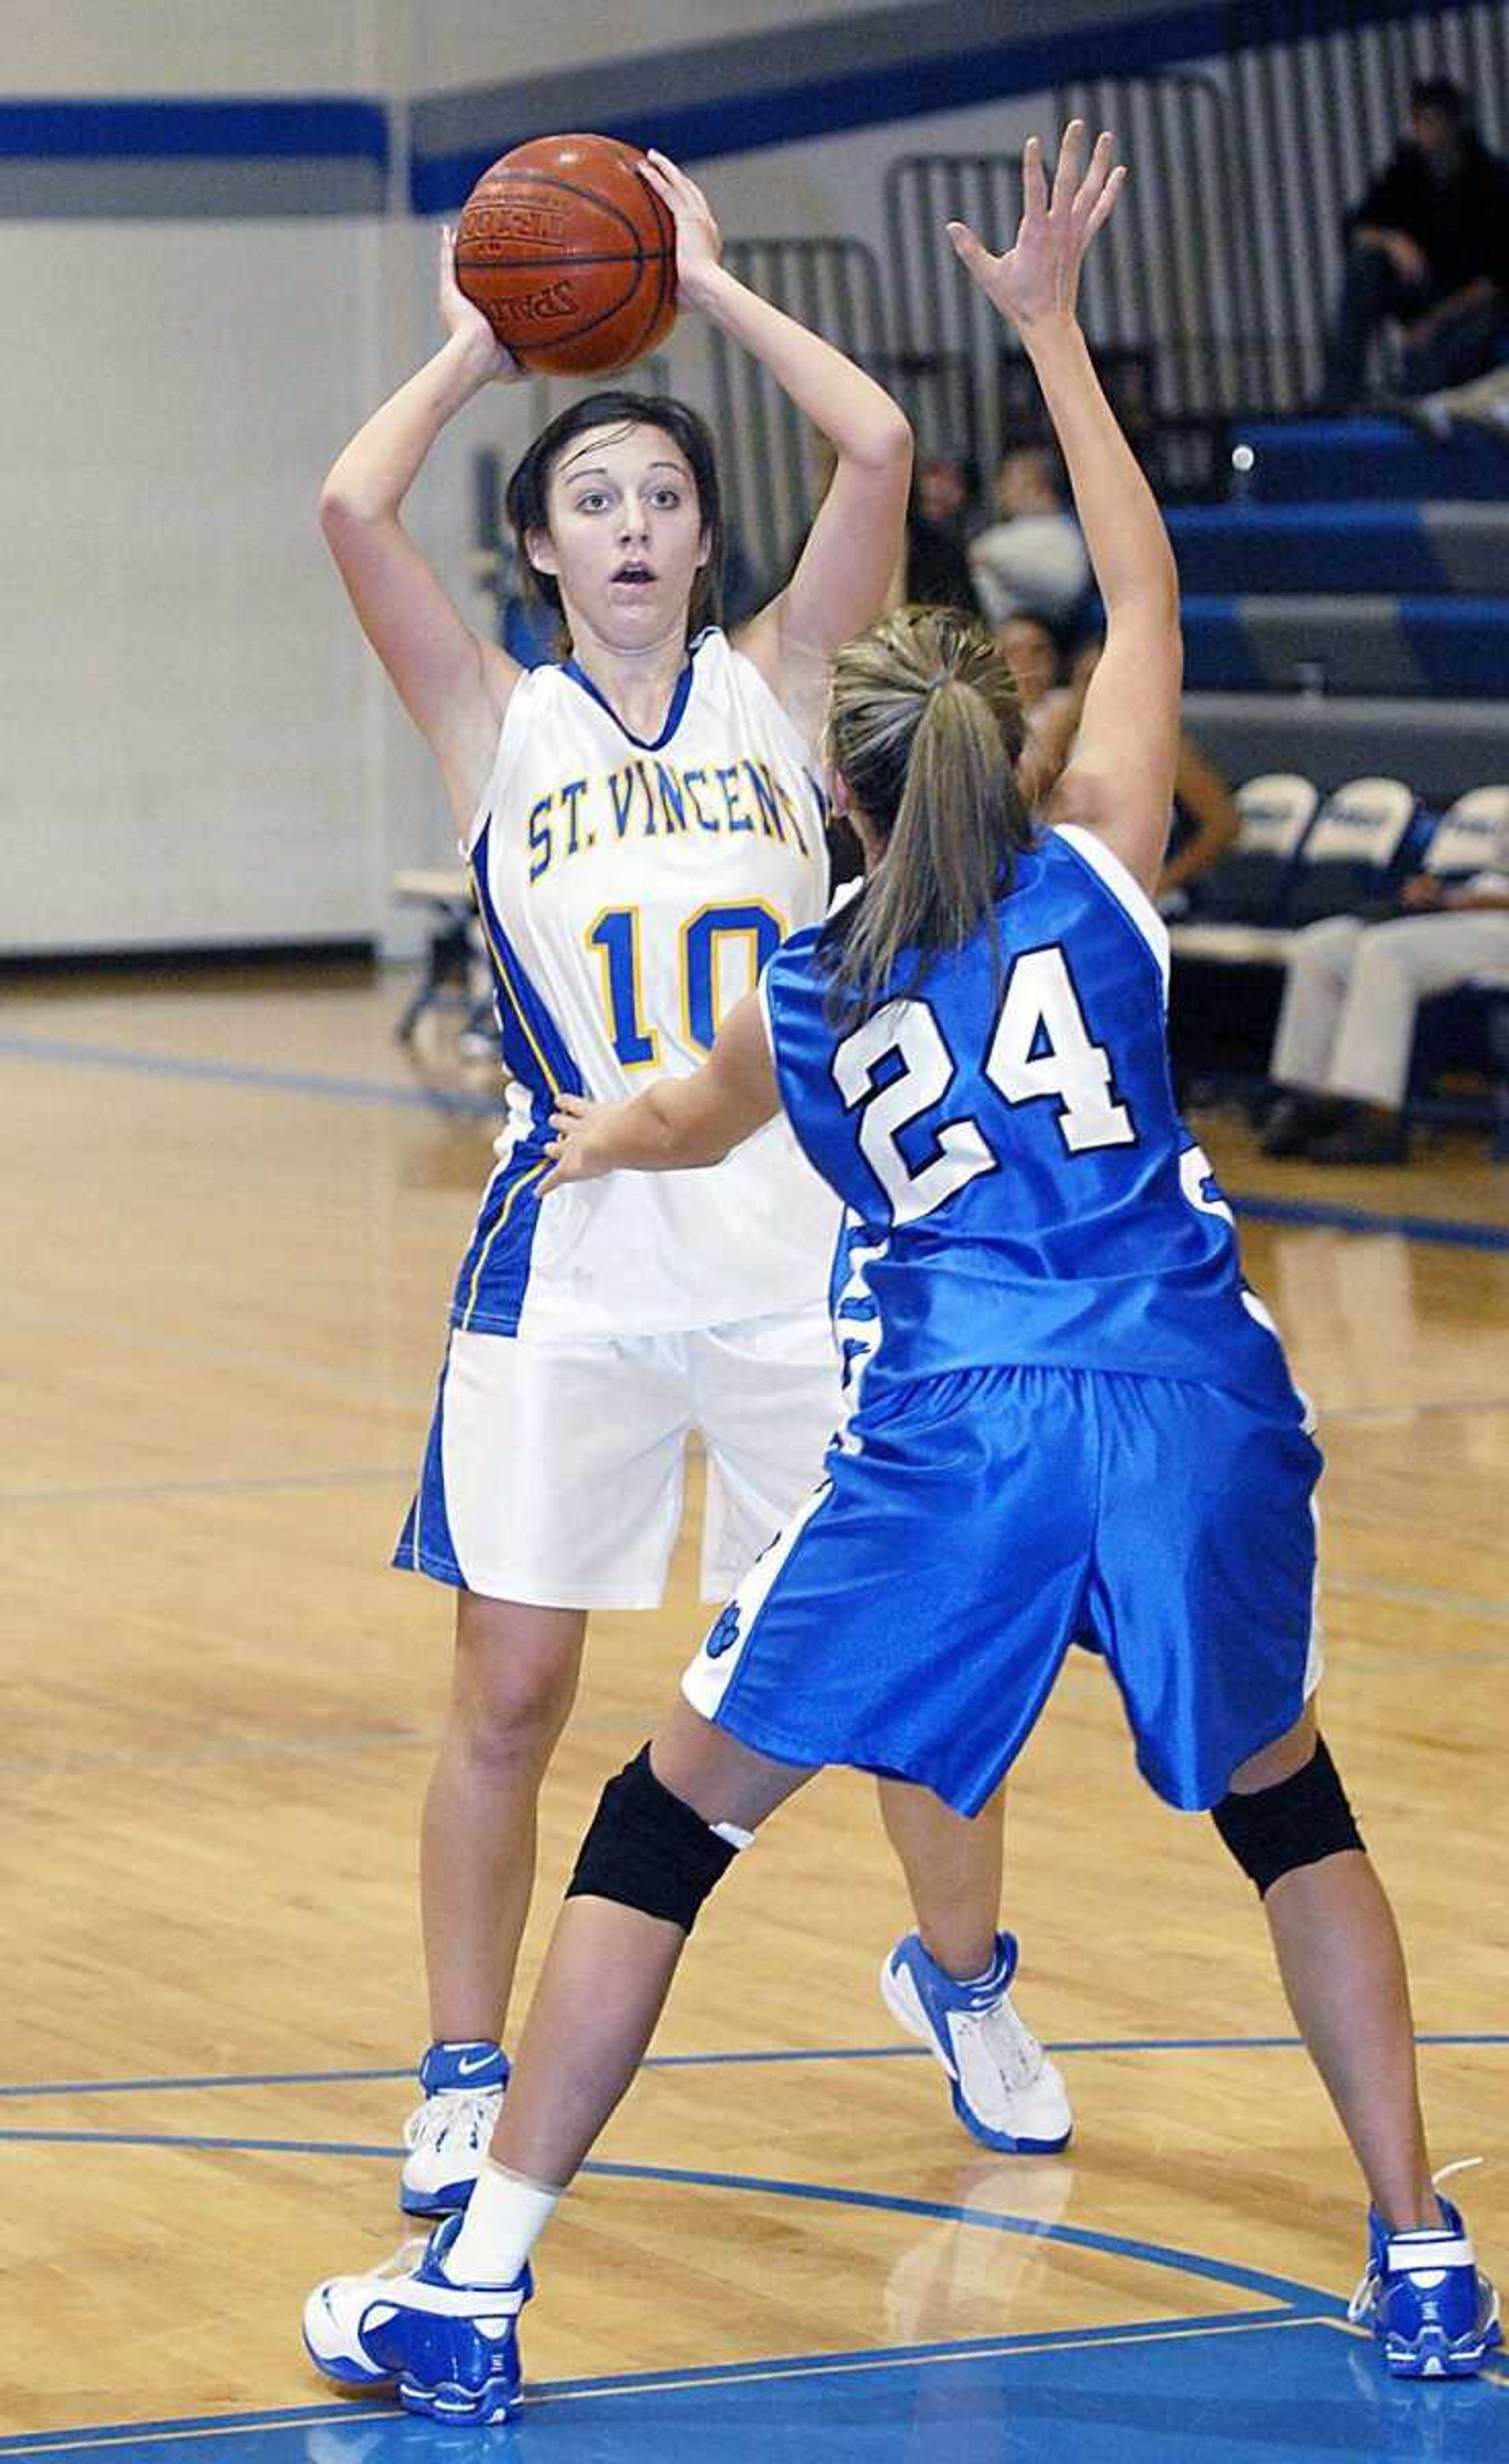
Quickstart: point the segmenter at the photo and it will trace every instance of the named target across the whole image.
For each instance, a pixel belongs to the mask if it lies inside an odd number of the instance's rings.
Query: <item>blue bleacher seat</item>
[[[1478,787],[1458,798],[1436,824],[1423,851],[1422,870],[1447,878],[1464,878],[1491,868],[1497,854],[1498,837],[1509,815],[1509,784],[1494,784]]]
[[[1349,781],[1329,796],[1303,841],[1283,899],[1283,922],[1296,929],[1329,916],[1355,913],[1370,904],[1387,899],[1398,886],[1400,861],[1417,806],[1414,792],[1403,780],[1371,776]]]
[[[1297,773],[1271,773],[1256,777],[1235,791],[1241,827],[1236,844],[1198,884],[1197,922],[1269,926],[1279,921],[1287,879],[1319,806],[1321,797],[1314,782]]]
[[[1399,501],[1435,499],[1501,501],[1509,485],[1509,451],[1492,435],[1461,429],[1443,444],[1422,437],[1402,421],[1386,418],[1250,423],[1240,428],[1236,440],[1254,455],[1245,480],[1250,498],[1269,503],[1325,502],[1363,496]]]

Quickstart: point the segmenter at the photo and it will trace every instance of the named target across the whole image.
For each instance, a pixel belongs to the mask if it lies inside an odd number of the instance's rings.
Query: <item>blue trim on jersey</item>
[[[541,1124],[516,1146],[487,1186],[471,1241],[457,1275],[450,1309],[450,1325],[458,1331],[510,1336],[517,1333],[529,1281],[539,1215],[535,1187],[548,1171],[551,1158],[542,1150],[548,1125]]]
[[[536,988],[505,931],[489,885],[487,857],[492,816],[488,816],[469,859],[497,994],[497,1013],[502,1057],[509,1075],[528,1089],[536,1099],[545,1099],[546,1111],[560,1092],[586,1094],[585,1080],[543,998]]]
[[[696,649],[706,635],[706,627],[689,646],[685,662],[678,676],[662,731],[655,739],[643,739],[631,730],[605,695],[573,657],[562,662],[560,671],[582,689],[613,721],[624,737],[641,751],[655,752],[664,749],[674,736],[682,720],[694,679],[694,658]]]
[[[438,1379],[436,1400],[416,1490],[390,1562],[400,1570],[428,1573],[457,1583],[464,1583],[448,1521],[444,1477],[443,1440],[446,1385],[449,1367],[448,1350]]]
[[[470,864],[495,985],[500,1045],[506,1072],[531,1092],[533,1124],[488,1184],[471,1240],[458,1272],[450,1310],[450,1325],[465,1331],[516,1335],[529,1280],[539,1216],[534,1186],[549,1167],[543,1145],[549,1132],[549,1112],[560,1092],[586,1094],[585,1080],[556,1022],[504,930],[487,875],[491,814],[472,847]],[[426,1564],[425,1571],[443,1573],[439,1564]]]

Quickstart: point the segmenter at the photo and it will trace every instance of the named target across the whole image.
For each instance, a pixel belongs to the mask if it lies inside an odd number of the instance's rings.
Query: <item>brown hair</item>
[[[990,632],[979,621],[953,607],[909,605],[888,614],[841,649],[834,664],[828,720],[828,750],[864,819],[885,847],[860,895],[838,913],[823,944],[833,973],[827,1006],[831,1022],[854,1023],[892,995],[890,979],[905,950],[918,960],[906,992],[915,992],[938,957],[960,949],[983,927],[998,944],[995,902],[1013,886],[1017,854],[1030,842],[1031,826],[1014,774],[1025,733],[1015,683]]]
[[[700,414],[679,400],[607,389],[577,400],[558,413],[533,442],[514,471],[506,487],[505,511],[515,541],[528,593],[561,616],[557,648],[569,652],[570,637],[558,581],[535,566],[526,544],[531,530],[548,530],[548,489],[553,472],[569,445],[592,428],[655,428],[669,436],[685,456],[693,476],[702,526],[710,541],[710,552],[693,582],[688,619],[689,639],[706,626],[721,623],[721,583],[725,539],[718,470],[711,433]]]

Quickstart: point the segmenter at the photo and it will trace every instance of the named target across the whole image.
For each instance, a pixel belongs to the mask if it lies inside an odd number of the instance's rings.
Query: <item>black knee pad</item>
[[[1300,1771],[1265,1790],[1249,1793],[1229,1793],[1213,1810],[1213,1818],[1227,1848],[1263,1897],[1283,1874],[1346,1850],[1363,1850],[1364,1844],[1326,1745],[1319,1739],[1313,1758]]]
[[[675,1924],[689,1934],[703,1903],[738,1851],[740,1840],[724,1837],[655,1776],[647,1746],[604,1788],[565,1896],[597,1896]]]

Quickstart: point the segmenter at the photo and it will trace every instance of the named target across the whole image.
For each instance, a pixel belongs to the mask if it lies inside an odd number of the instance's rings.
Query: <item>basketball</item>
[[[488,319],[497,339],[530,370],[553,374],[602,375],[625,368],[666,337],[676,315],[675,231],[673,217],[637,170],[641,150],[613,139],[577,134],[536,139],[510,151],[481,175],[461,211],[454,260],[459,287]]]

